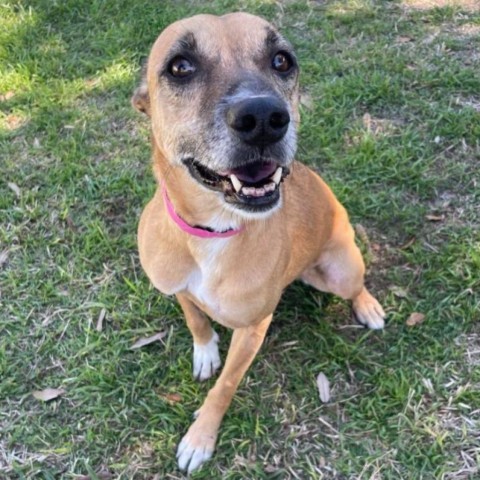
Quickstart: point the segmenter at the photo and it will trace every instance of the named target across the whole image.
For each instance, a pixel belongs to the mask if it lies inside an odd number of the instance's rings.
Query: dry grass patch
[[[463,98],[461,97],[457,97],[455,101],[457,105],[474,109],[476,112],[480,112],[480,98],[474,97]]]
[[[461,25],[452,28],[452,33],[460,39],[467,39],[479,36],[480,34],[480,26],[474,24],[469,23]]]
[[[473,332],[469,334],[463,334],[458,337],[455,341],[456,345],[465,350],[465,360],[468,367],[473,368],[480,366],[480,334]]]
[[[426,10],[434,8],[443,8],[447,7],[460,8],[460,9],[472,12],[480,11],[480,3],[476,0],[403,0],[402,4],[406,7],[411,9],[422,10]]]

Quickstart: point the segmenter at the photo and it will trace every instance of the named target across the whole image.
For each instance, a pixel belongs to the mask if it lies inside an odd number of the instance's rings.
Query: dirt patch
[[[468,24],[459,25],[451,28],[450,33],[454,35],[460,39],[468,39],[474,37],[480,36],[480,26],[478,25],[468,23]],[[480,5],[479,10],[480,12]]]
[[[376,118],[369,114],[370,113],[365,113],[362,118],[362,125],[365,130],[374,136],[386,135],[394,133],[403,126],[403,121],[396,119]]]
[[[4,117],[3,121],[4,127],[6,131],[12,131],[17,130],[24,126],[28,123],[28,119],[18,114],[9,114]],[[0,123],[0,127],[1,129],[1,125]]]
[[[480,224],[480,208],[475,193],[460,193],[452,191],[443,191],[434,200],[429,203],[429,212],[425,218],[428,230],[437,232],[450,228],[462,228],[466,227],[476,230]]]
[[[421,10],[426,10],[434,8],[440,8],[451,7],[458,8],[462,10],[473,12],[480,11],[480,3],[476,0],[403,0],[402,5],[410,9]]]
[[[402,119],[398,119],[374,117],[370,113],[366,112],[361,119],[357,119],[354,129],[347,131],[344,136],[344,141],[347,146],[358,146],[363,142],[366,136],[368,136],[376,138],[389,136],[398,134],[405,124]]]
[[[471,333],[469,334],[463,334],[456,338],[455,343],[459,347],[464,349],[465,353],[465,360],[466,364],[470,367],[476,367],[480,366],[480,333]]]
[[[454,100],[456,104],[461,106],[462,107],[466,107],[474,109],[475,111],[480,113],[480,98],[472,97],[465,98],[463,97],[458,97]]]
[[[450,441],[458,446],[455,453],[456,459],[456,470],[445,473],[445,480],[466,480],[476,478],[480,470],[477,460],[480,450],[476,441],[480,433],[479,429],[480,425],[479,420],[479,410],[474,411],[466,415],[461,413],[454,407],[450,406],[446,406],[438,413],[438,429],[442,432],[449,432]]]
[[[21,446],[11,447],[4,441],[0,441],[0,474],[4,474],[7,475],[14,472],[13,464],[14,465],[25,467],[29,466],[33,468],[40,465],[47,467],[54,468],[58,466],[61,459],[61,455],[49,453],[40,453],[32,452]],[[3,478],[13,478],[8,476]]]

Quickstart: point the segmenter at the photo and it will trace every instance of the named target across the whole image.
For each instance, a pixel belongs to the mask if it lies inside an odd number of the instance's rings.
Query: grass
[[[254,0],[174,1],[67,1],[27,0],[0,3],[0,477],[7,479],[99,478],[142,479],[182,478],[175,465],[175,448],[212,382],[197,384],[191,378],[191,341],[177,304],[154,291],[139,267],[135,235],[139,213],[155,188],[149,166],[148,124],[129,106],[129,97],[138,80],[140,67],[160,29],[176,19],[199,12],[220,13],[240,9],[261,15],[277,24],[297,48],[302,70],[303,107],[298,158],[320,171],[349,211],[353,222],[367,229],[361,243],[369,263],[368,283],[387,309],[390,318],[385,332],[369,332],[352,326],[347,304],[296,283],[286,291],[265,344],[242,384],[225,419],[214,459],[191,477],[201,479],[479,479],[480,441],[480,293],[480,96],[480,12],[473,2],[340,0],[275,2]],[[324,371],[332,385],[333,401],[324,405],[319,400],[314,378]],[[65,395],[48,403],[38,402],[31,393],[48,387],[65,389]],[[169,333],[162,341],[135,351],[129,348],[137,339],[163,330]],[[410,328],[404,323],[413,311],[426,314],[424,323]],[[221,331],[224,356],[230,332]],[[103,330],[94,328],[104,311]]]

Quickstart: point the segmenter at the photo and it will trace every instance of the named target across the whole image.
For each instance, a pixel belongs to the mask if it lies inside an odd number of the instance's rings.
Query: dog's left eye
[[[292,68],[294,64],[292,57],[286,52],[279,52],[275,54],[272,60],[272,68],[277,71],[281,73],[285,73],[289,72]]]
[[[180,56],[176,56],[169,64],[168,67],[168,71],[173,77],[178,78],[185,78],[193,74],[196,70],[195,66],[191,62],[185,58]]]

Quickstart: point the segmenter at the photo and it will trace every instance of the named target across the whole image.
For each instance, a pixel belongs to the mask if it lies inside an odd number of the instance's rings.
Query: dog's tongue
[[[275,172],[277,168],[277,164],[274,162],[257,162],[250,165],[245,166],[229,170],[228,175],[234,174],[240,181],[250,183],[256,183],[270,176]]]

